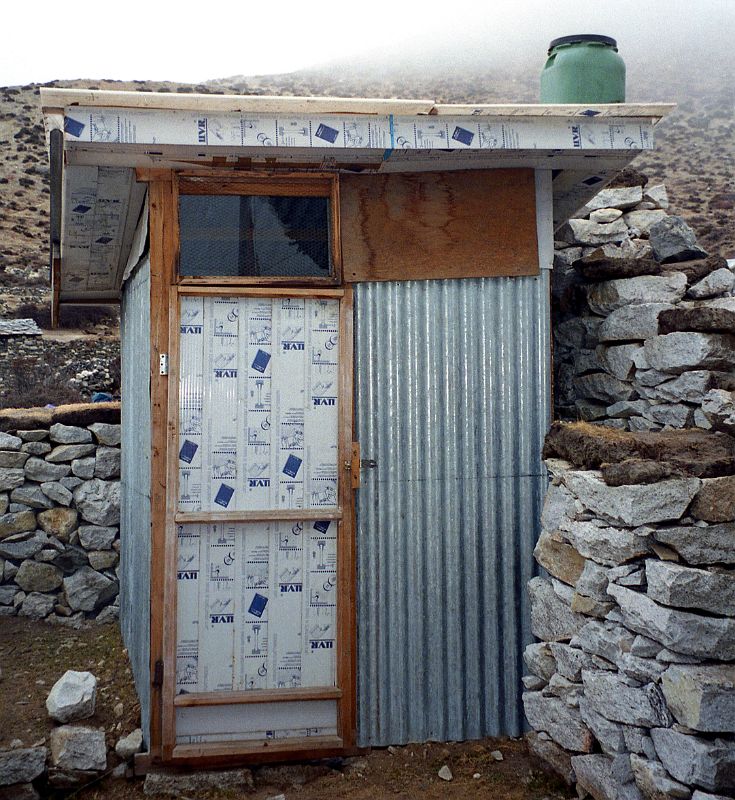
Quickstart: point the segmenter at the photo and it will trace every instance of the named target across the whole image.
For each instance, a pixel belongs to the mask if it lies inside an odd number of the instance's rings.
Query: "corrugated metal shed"
[[[121,314],[121,358],[124,399],[122,406],[122,448],[121,477],[123,500],[121,506],[120,615],[122,635],[129,652],[136,686],[141,705],[141,718],[145,742],[150,743],[150,676],[149,661],[150,649],[151,461],[150,352],[150,260],[145,256],[124,285]]]
[[[456,740],[521,732],[521,653],[531,636],[525,586],[534,569],[532,555],[546,480],[540,454],[550,415],[549,272],[543,269],[538,277],[362,284],[356,286],[356,425],[362,459],[373,459],[377,466],[364,468],[358,499],[358,741],[362,746],[428,740]]]

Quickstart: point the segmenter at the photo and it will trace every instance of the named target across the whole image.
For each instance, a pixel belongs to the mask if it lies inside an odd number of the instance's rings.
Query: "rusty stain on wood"
[[[371,281],[533,275],[539,272],[536,221],[534,172],[530,168],[376,175],[343,175],[340,180],[343,264],[344,279],[349,282]]]

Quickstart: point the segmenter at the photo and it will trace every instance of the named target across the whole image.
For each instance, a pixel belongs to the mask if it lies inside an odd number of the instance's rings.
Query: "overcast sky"
[[[551,38],[575,32],[598,32],[618,37],[622,55],[655,47],[665,59],[667,46],[710,29],[735,43],[735,0],[569,0],[403,0],[389,3],[324,0],[221,0],[169,3],[158,0],[126,0],[119,2],[38,0],[32,3],[2,2],[3,41],[0,50],[0,86],[76,78],[197,82],[235,75],[281,73],[371,53],[375,59],[386,62],[409,46],[430,49],[433,43],[457,43],[458,53],[469,46],[513,60],[519,53],[536,52],[542,65],[545,48]]]

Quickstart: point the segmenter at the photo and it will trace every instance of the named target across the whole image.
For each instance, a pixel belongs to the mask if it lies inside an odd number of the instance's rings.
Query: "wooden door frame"
[[[171,171],[157,171],[150,182],[151,330],[151,521],[150,674],[151,678],[150,755],[152,761],[198,765],[255,762],[321,757],[352,752],[356,741],[356,594],[353,432],[353,288],[260,286],[222,282],[216,278],[194,285],[177,281],[178,227],[176,175]],[[251,296],[334,298],[339,300],[340,333],[338,474],[340,483],[338,511],[243,512],[178,514],[176,456],[178,449],[178,382],[179,298],[188,295]],[[287,519],[338,519],[339,525],[337,543],[337,688],[287,690],[260,692],[258,701],[252,692],[199,694],[175,701],[176,593],[176,523],[201,521],[236,521]],[[175,745],[175,706],[266,701],[281,700],[337,699],[337,736],[260,742],[229,742],[186,745]],[[162,353],[168,355],[169,375],[160,375],[159,359]]]

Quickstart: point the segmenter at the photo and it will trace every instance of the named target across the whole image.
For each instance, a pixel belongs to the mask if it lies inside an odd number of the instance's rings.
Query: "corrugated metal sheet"
[[[358,662],[359,744],[378,745],[426,740],[460,740],[500,734],[518,735],[524,726],[520,700],[523,648],[531,639],[525,584],[534,572],[532,553],[546,481],[540,454],[550,415],[549,272],[536,277],[364,284],[356,286],[356,425],[362,459],[375,459],[377,467],[363,469],[358,501]]]
[[[151,419],[150,396],[150,264],[147,256],[123,287],[121,317],[122,416],[121,511],[120,610],[121,630],[129,655],[141,707],[142,727],[146,743],[150,742],[150,672],[149,665],[150,643],[150,487]]]

